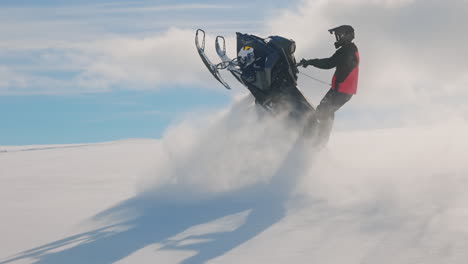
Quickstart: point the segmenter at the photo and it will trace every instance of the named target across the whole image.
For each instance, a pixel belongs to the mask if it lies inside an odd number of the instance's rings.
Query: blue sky
[[[53,144],[87,142],[97,142],[140,137],[159,138],[168,125],[186,112],[195,109],[219,108],[229,103],[229,97],[220,93],[207,91],[203,89],[193,89],[181,87],[177,89],[169,89],[156,92],[138,92],[128,91],[104,93],[93,93],[69,96],[54,96],[40,95],[18,96],[0,96],[0,118],[2,122],[0,126],[3,144],[15,145],[26,144]]]
[[[176,83],[152,79],[151,72],[133,78],[130,72],[124,79],[99,73],[91,73],[90,68],[96,57],[105,56],[101,50],[86,45],[90,43],[110,42],[114,39],[124,39],[129,42],[160,35],[172,28],[188,31],[201,27],[213,32],[233,33],[238,30],[255,31],[261,30],[263,19],[274,14],[275,10],[268,6],[285,7],[284,1],[268,1],[268,5],[259,13],[260,2],[244,1],[153,1],[101,1],[97,5],[95,1],[83,0],[75,2],[51,0],[46,1],[8,0],[0,2],[1,14],[5,23],[0,29],[0,74],[0,86],[0,145],[51,144],[94,142],[143,137],[160,138],[166,127],[186,113],[198,109],[219,109],[231,103],[232,94],[213,82],[201,62],[195,66],[200,68],[201,80]],[[196,55],[193,45],[193,35],[186,39],[177,38],[176,42],[188,42],[183,48]],[[177,56],[178,61],[175,66],[184,67],[182,54],[176,52],[171,56]],[[172,78],[184,78],[184,71],[176,74]],[[129,65],[118,73],[126,72],[133,65]],[[115,62],[106,62],[102,64],[111,65]],[[137,57],[132,63],[138,63]]]

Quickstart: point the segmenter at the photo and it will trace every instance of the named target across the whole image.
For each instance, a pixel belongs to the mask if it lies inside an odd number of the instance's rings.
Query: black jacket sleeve
[[[338,62],[338,55],[339,57],[338,51],[329,58],[317,59],[313,59],[308,61],[308,64],[321,69],[331,69],[337,66]]]

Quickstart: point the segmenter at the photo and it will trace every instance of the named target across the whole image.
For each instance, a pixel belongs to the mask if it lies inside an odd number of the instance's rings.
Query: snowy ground
[[[171,128],[161,140],[132,140],[93,144],[54,146],[0,146],[0,263],[68,263],[345,263],[349,264],[366,263],[465,263],[468,258],[468,162],[468,126],[464,121],[456,120],[437,125],[405,128],[334,133],[328,148],[317,154],[305,145],[292,147],[295,135],[269,119],[254,127],[258,121],[240,107],[235,108],[213,119],[181,124]]]

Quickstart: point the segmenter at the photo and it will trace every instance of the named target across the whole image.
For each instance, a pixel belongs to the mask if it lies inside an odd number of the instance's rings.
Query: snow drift
[[[203,119],[190,116],[169,129],[161,141],[135,140],[77,146],[47,147],[2,147],[0,155],[0,192],[3,198],[1,213],[5,221],[0,230],[4,235],[0,240],[2,248],[0,263],[287,263],[464,263],[468,255],[465,250],[468,245],[468,211],[467,207],[468,167],[466,160],[468,124],[462,119],[447,120],[438,125],[334,133],[327,148],[317,153],[306,144],[295,144],[298,130],[265,115],[251,105],[250,98],[242,98],[229,109],[215,115],[201,115]],[[31,229],[24,227],[36,222]]]

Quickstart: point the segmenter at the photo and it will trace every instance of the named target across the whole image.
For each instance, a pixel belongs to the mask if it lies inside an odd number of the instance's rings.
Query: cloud
[[[217,84],[205,68],[196,51],[194,43],[194,31],[175,28],[171,28],[166,31],[146,37],[127,37],[123,36],[105,37],[93,41],[70,43],[63,49],[49,49],[38,51],[35,59],[26,56],[24,60],[32,60],[36,63],[36,67],[22,63],[16,66],[18,70],[10,69],[8,74],[5,67],[2,74],[10,76],[3,81],[0,92],[5,94],[8,87],[8,93],[22,93],[22,89],[27,88],[30,93],[50,93],[52,86],[61,86],[53,90],[58,93],[102,92],[117,89],[138,90],[159,89],[163,86],[183,85],[213,87]],[[60,76],[60,72],[72,72],[72,78],[62,79],[42,75],[34,72],[46,70]]]
[[[130,38],[114,38],[105,40],[101,40],[88,44],[79,45],[79,48],[83,53],[84,60],[91,62],[85,68],[84,72],[78,77],[80,81],[87,82],[102,82],[110,87],[124,83],[134,83],[140,87],[151,86],[155,86],[166,83],[175,84],[195,84],[200,83],[200,77],[203,69],[195,50],[193,42],[194,32],[190,30],[183,30],[172,28],[160,35],[140,39]]]
[[[41,94],[55,94],[60,93],[62,94],[71,92],[71,89],[63,89],[66,88],[72,88],[69,82],[63,80],[59,80],[52,78],[24,74],[16,71],[6,66],[0,66],[0,95],[24,95],[37,94],[39,89]],[[75,93],[77,92],[75,88]]]
[[[121,1],[117,3],[91,4],[71,4],[6,6],[0,9],[0,15],[3,19],[0,28],[2,32],[0,47],[2,52],[6,51],[38,50],[45,49],[65,49],[74,43],[93,41],[111,36],[128,37],[138,37],[152,35],[166,31],[169,27],[194,28],[198,25],[212,26],[218,30],[233,26],[258,24],[260,19],[250,19],[242,15],[242,19],[232,18],[227,19],[225,15],[230,13],[234,10],[248,9],[248,5],[205,4],[201,3],[163,5],[151,3],[147,1]]]
[[[190,4],[168,5],[152,6],[134,7],[116,8],[106,9],[104,12],[114,13],[119,12],[123,13],[144,12],[156,12],[173,11],[184,10],[182,11],[197,9],[205,9],[203,10],[212,9],[235,9],[240,7],[232,5],[225,5],[203,4],[198,4]]]
[[[26,81],[24,77],[16,73],[12,70],[5,66],[0,66],[0,89],[3,89],[14,86],[17,87],[22,87],[26,86]]]
[[[219,10],[230,11],[234,8],[245,8],[226,5],[189,4],[177,5],[154,5],[143,2],[125,2],[118,4],[107,4],[48,7],[7,7],[0,11],[4,16],[5,20],[0,27],[3,33],[0,43],[0,60],[5,61],[11,76],[5,79],[1,85],[0,94],[30,94],[106,92],[118,89],[129,90],[158,89],[183,85],[195,87],[213,87],[218,86],[200,61],[194,46],[195,25],[211,26],[215,30],[235,26],[255,25],[259,21],[245,20],[225,20]],[[214,50],[214,36],[207,36],[207,49]],[[28,17],[21,20],[17,17]],[[213,13],[213,8],[219,12]],[[199,20],[200,15],[205,19]]]

